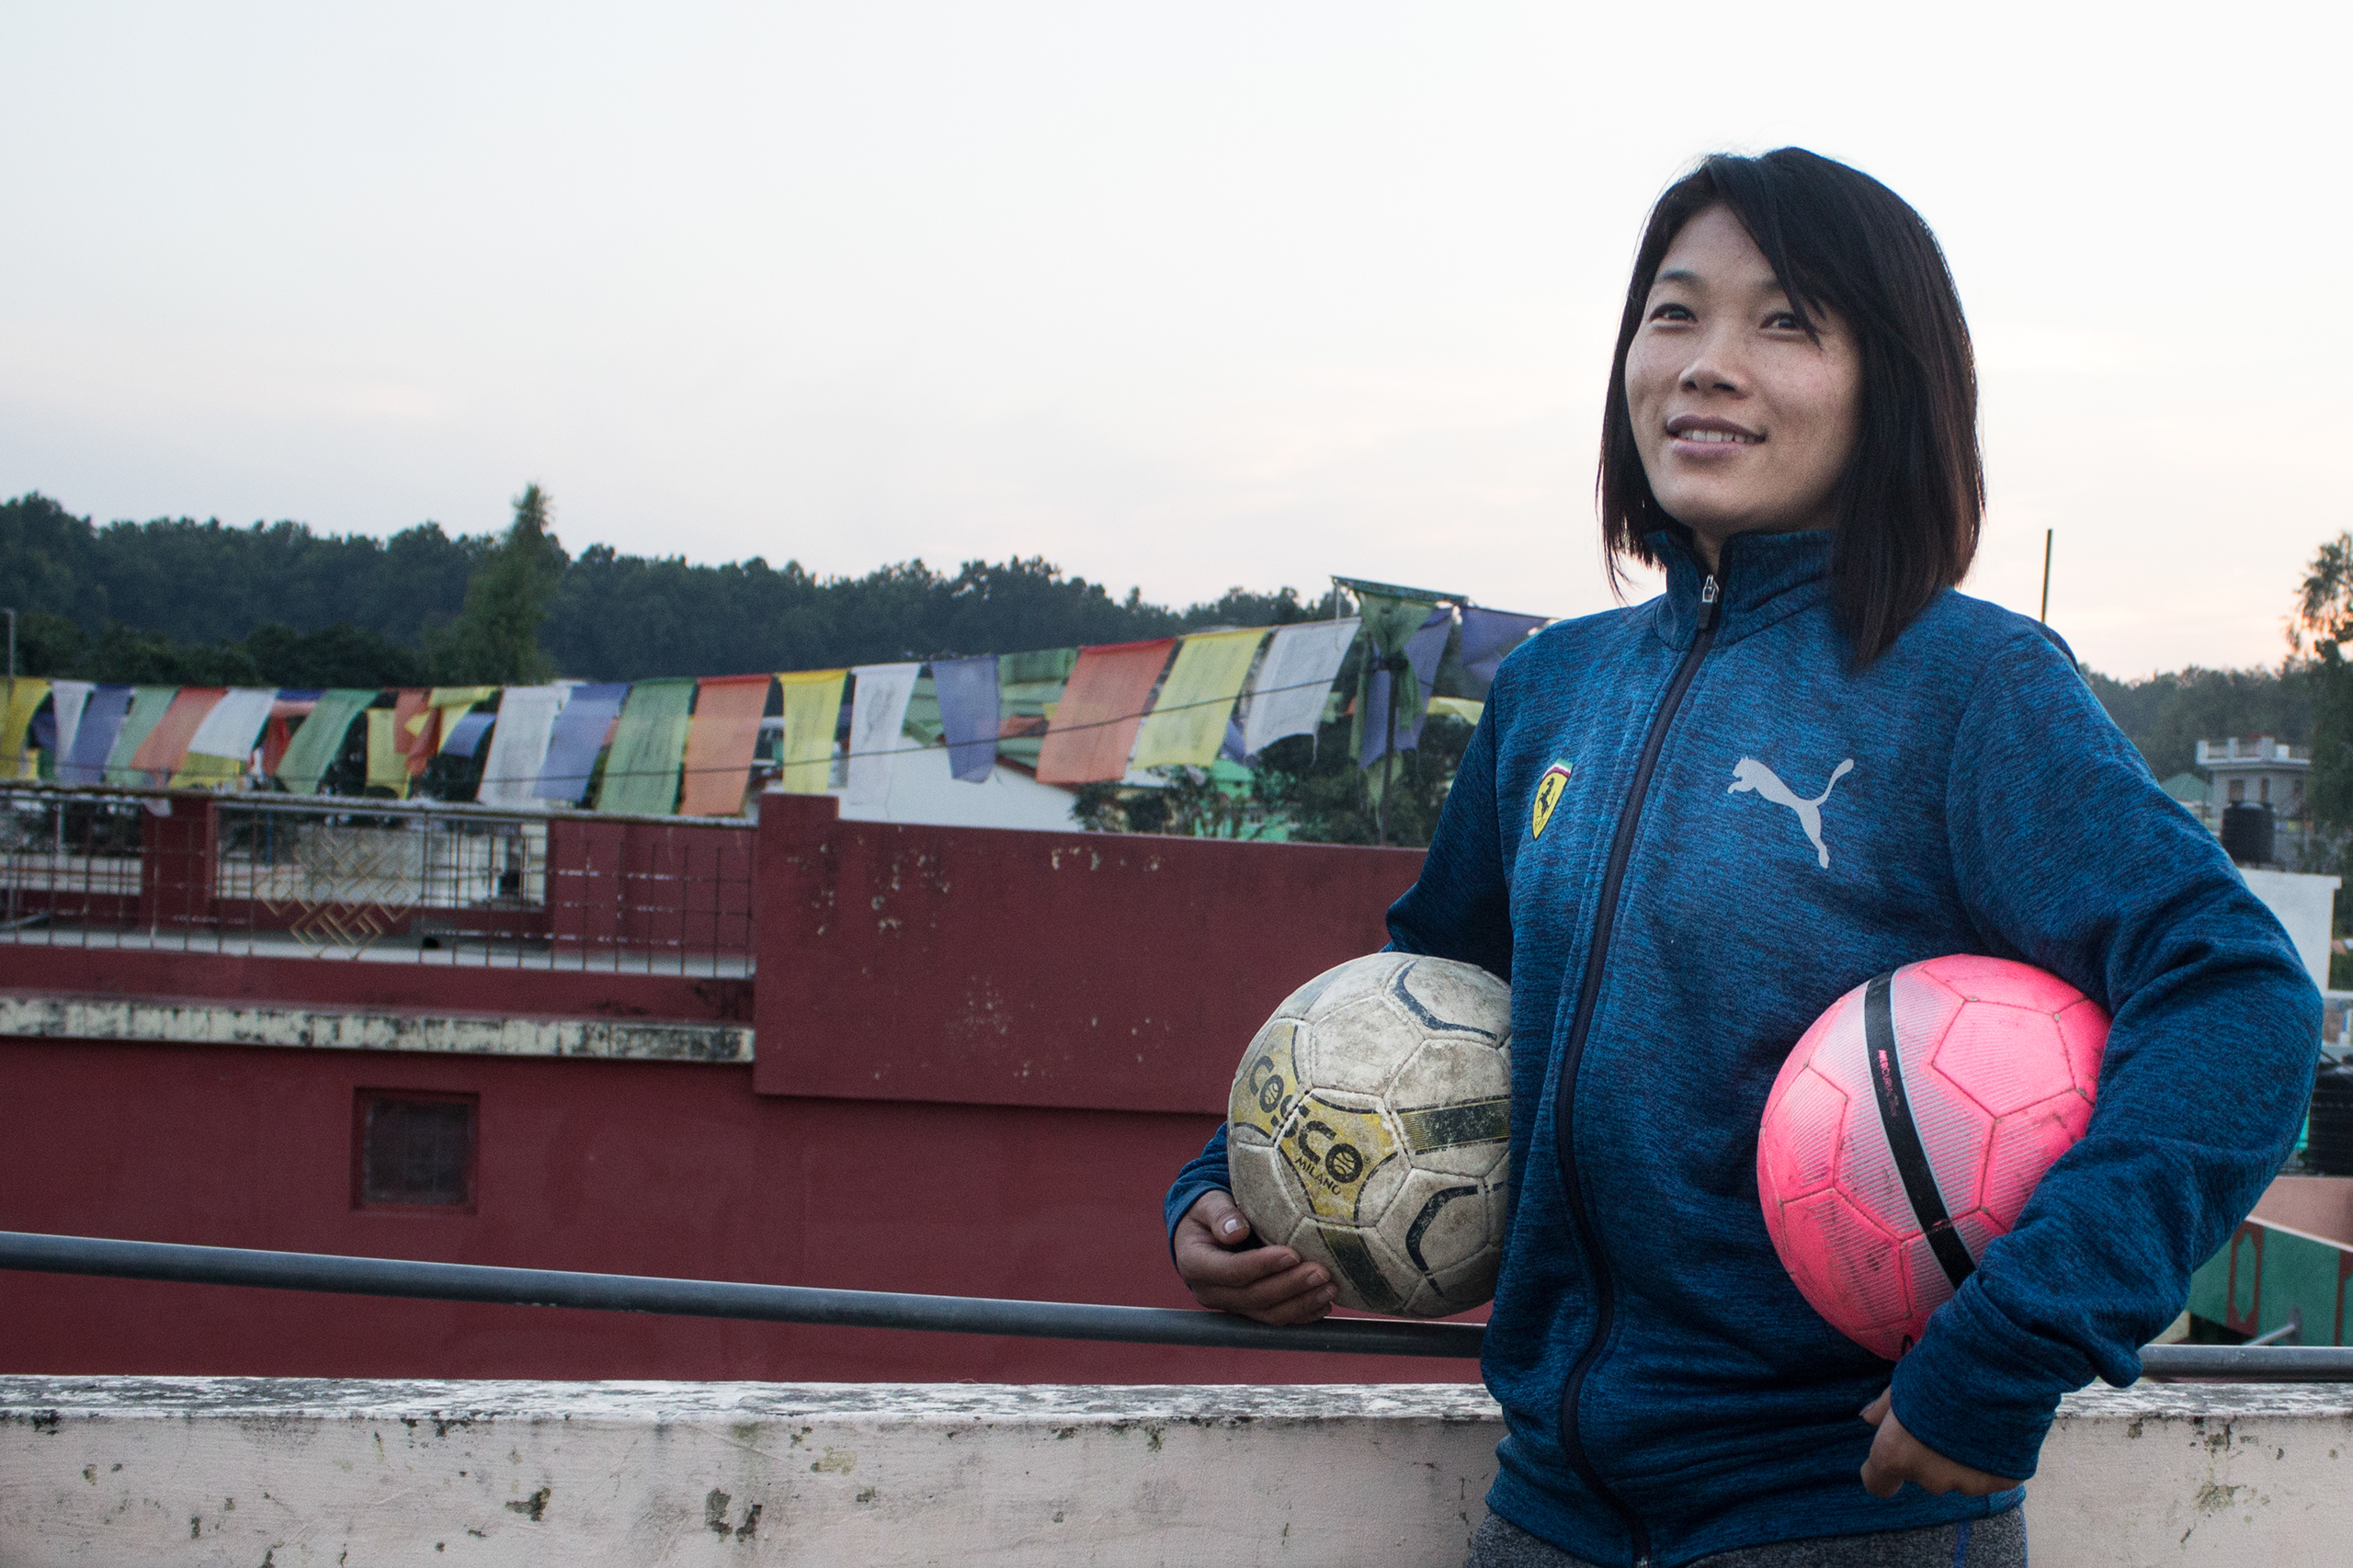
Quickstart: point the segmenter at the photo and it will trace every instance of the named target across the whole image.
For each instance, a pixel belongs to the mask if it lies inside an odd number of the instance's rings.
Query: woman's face
[[[1715,570],[1722,540],[1740,531],[1776,532],[1834,527],[1834,492],[1857,441],[1860,374],[1853,338],[1843,320],[1818,307],[1813,312],[1820,341],[1803,331],[1768,263],[1728,209],[1706,209],[1685,225],[1664,257],[1625,363],[1624,390],[1637,444],[1654,498],[1668,515],[1693,530],[1707,568]]]

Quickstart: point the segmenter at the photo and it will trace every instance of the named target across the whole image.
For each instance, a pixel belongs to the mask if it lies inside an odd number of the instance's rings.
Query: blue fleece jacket
[[[1956,592],[1943,592],[1881,659],[1857,672],[1828,608],[1827,534],[1735,537],[1712,584],[1669,539],[1669,589],[1646,604],[1552,627],[1504,661],[1417,883],[1389,913],[1393,947],[1478,963],[1513,983],[1512,1219],[1482,1369],[1508,1421],[1489,1506],[1521,1528],[1597,1564],[1676,1563],[1763,1542],[1938,1524],[2013,1506],[2018,1495],[1871,1498],[1857,1480],[1872,1435],[1857,1412],[1893,1381],[1894,1411],[1912,1433],[1946,1456],[2002,1476],[2029,1477],[2059,1396],[2098,1378],[2121,1386],[2138,1377],[2137,1351],[2181,1309],[2190,1276],[2251,1208],[2293,1142],[2317,1051],[2320,999],[2285,935],[2204,830],[2163,792],[2053,642],[2033,622]],[[1763,1225],[1755,1175],[1757,1124],[1774,1076],[1797,1038],[1841,994],[1897,965],[1961,951],[2021,960],[2063,976],[2113,1014],[2092,1121],[1909,1354],[1892,1366],[1846,1339],[1809,1309],[1780,1265]],[[1170,1191],[1168,1222],[1226,1178],[1222,1131]],[[1540,833],[1532,809],[1540,779],[1557,763],[1572,771]],[[1730,788],[1759,762],[1813,817],[1768,790]]]

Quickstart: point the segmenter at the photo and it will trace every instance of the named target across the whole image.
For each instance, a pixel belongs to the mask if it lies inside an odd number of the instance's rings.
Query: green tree
[[[556,669],[540,643],[540,629],[549,617],[568,559],[549,527],[549,496],[534,483],[514,500],[515,518],[495,549],[482,559],[469,577],[463,607],[454,624],[427,633],[432,677],[443,685],[530,684],[551,679]]]
[[[2353,639],[2353,533],[2343,533],[2320,546],[2299,589],[2287,632],[2291,651],[2302,653],[2308,644],[2312,652],[2313,763],[2308,797],[2316,823],[2334,829],[2353,826],[2353,668],[2344,657],[2343,645]]]

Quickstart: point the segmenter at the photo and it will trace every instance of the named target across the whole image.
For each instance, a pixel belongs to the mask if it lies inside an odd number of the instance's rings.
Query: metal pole
[[[0,1232],[0,1269],[356,1294],[858,1327],[1249,1349],[1474,1358],[1480,1354],[1483,1324],[1343,1319],[1282,1328],[1213,1312],[925,1295],[516,1268]]]
[[[6,722],[5,714],[13,712],[17,676],[17,611],[11,607],[4,609],[7,621],[7,668],[6,709],[0,710],[0,722]],[[20,737],[14,754],[6,758],[6,774],[0,776],[14,779],[18,776],[23,756],[23,737]],[[10,915],[15,914],[14,887],[12,883],[10,907]]]
[[[1351,1319],[1280,1328],[1211,1312],[924,1295],[511,1268],[0,1232],[0,1269],[299,1290],[859,1327],[1227,1348],[1475,1358],[1481,1354],[1484,1324]],[[2353,1384],[2353,1346],[2174,1345],[2145,1346],[2139,1355],[2149,1380]]]
[[[1398,698],[1398,671],[1384,665],[1388,679],[1385,744],[1382,761],[1382,792],[1377,810],[1377,843],[1383,847],[1386,844],[1386,811],[1393,772]]]
[[[2046,528],[2046,549],[2040,604],[2038,619],[2040,623],[2047,624],[2054,528]]]

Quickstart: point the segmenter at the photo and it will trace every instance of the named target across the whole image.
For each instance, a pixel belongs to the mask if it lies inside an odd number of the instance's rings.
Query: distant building
[[[2302,822],[2308,816],[2306,782],[2312,764],[2310,747],[2291,747],[2268,736],[2198,742],[2196,763],[2210,778],[2209,812],[2218,816],[2221,809],[2235,803],[2268,804],[2280,823]]]

